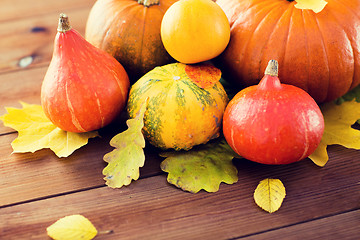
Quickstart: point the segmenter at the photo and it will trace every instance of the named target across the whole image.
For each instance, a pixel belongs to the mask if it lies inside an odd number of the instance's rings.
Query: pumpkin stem
[[[261,80],[258,85],[258,89],[261,90],[269,91],[270,90],[281,89],[282,87],[281,83],[278,77],[278,62],[275,60],[270,60],[266,68],[264,77]]]
[[[144,5],[146,7],[148,7],[154,5],[159,5],[159,0],[138,0],[138,3]]]
[[[59,21],[57,31],[60,32],[64,33],[68,31],[72,28],[69,22],[68,16],[66,14],[62,13],[61,12],[59,19]]]
[[[270,60],[265,70],[265,75],[276,76],[277,78],[278,74],[278,62],[275,60]]]

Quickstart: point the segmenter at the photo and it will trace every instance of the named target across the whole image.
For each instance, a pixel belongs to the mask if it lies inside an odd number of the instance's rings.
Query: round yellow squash
[[[127,109],[130,117],[134,118],[144,102],[148,101],[144,118],[144,125],[143,132],[146,139],[153,145],[162,149],[189,150],[195,145],[207,143],[210,140],[219,136],[221,127],[223,114],[228,101],[228,97],[221,83],[217,81],[205,87],[199,87],[197,83],[191,77],[187,71],[187,65],[180,63],[175,63],[155,68],[146,74],[141,78],[132,86],[129,94],[128,107]],[[209,72],[208,68],[200,68],[195,71],[195,75],[200,76]],[[218,79],[220,79],[221,71]]]
[[[161,24],[161,38],[165,48],[170,55],[175,59],[180,62],[188,64],[197,63],[209,60],[217,56],[222,52],[223,52],[230,40],[230,27],[228,19],[222,9],[214,2],[210,0],[180,0],[169,7],[163,17]]]

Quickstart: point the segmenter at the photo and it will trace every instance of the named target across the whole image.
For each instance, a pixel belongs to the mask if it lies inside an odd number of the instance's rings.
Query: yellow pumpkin
[[[192,64],[209,60],[217,56],[222,52],[223,52],[230,40],[230,27],[228,19],[222,9],[214,2],[210,0],[180,0],[169,7],[163,17],[161,24],[161,38],[165,48],[170,55],[179,62]]]
[[[172,148],[176,150],[187,150],[196,145],[205,143],[214,138],[219,137],[223,114],[228,101],[227,95],[221,83],[217,81],[205,87],[201,87],[194,81],[187,65],[180,63],[175,63],[156,68],[146,74],[132,85],[129,95],[128,106],[129,117],[134,118],[144,102],[148,99],[147,108],[144,117],[144,125],[143,132],[146,139],[154,146],[164,149]],[[213,69],[206,67],[191,66],[193,73],[204,76]],[[217,79],[218,81],[221,76],[221,71]]]

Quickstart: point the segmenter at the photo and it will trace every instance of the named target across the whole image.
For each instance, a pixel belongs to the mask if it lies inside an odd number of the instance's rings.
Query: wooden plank
[[[262,239],[271,240],[277,240],[281,236],[285,236],[289,239],[321,239],[332,240],[330,239],[339,240],[349,240],[358,239],[360,236],[360,210],[357,210],[349,212],[319,219],[295,225],[274,230],[259,234],[254,235],[240,239],[264,240]]]
[[[0,73],[39,66],[47,66],[51,59],[53,48],[53,43],[55,38],[59,15],[60,11],[55,11],[44,15],[34,16],[26,18],[22,18],[18,20],[9,22],[0,22]],[[85,7],[87,8],[71,9],[65,13],[68,14],[72,27],[84,36],[86,21],[91,7]],[[30,3],[33,1],[26,1]]]
[[[1,0],[0,17],[0,22],[7,21],[15,20],[23,18],[27,18],[35,16],[38,16],[50,13],[54,13],[65,12],[72,10],[72,9],[87,8],[91,7],[95,2],[95,0],[63,0],[59,1],[39,0],[32,1],[26,0]]]
[[[21,71],[17,71],[9,73],[4,73],[0,75],[0,82],[1,86],[0,91],[0,116],[6,113],[5,107],[13,107],[20,108],[21,106],[20,101],[32,104],[40,104],[40,100],[41,84],[47,69],[47,67],[38,68],[28,69]],[[13,129],[4,126],[0,120],[0,134],[2,134],[14,131]]]
[[[313,163],[307,160],[294,164],[282,166],[270,166],[262,165],[243,160],[236,161],[239,171],[239,182],[232,185],[222,184],[220,190],[216,193],[201,192],[196,194],[187,193],[167,184],[164,175],[142,179],[133,183],[127,187],[115,190],[105,187],[95,189],[8,207],[0,209],[0,224],[1,228],[0,235],[6,239],[15,236],[20,239],[42,239],[47,238],[45,228],[62,216],[80,213],[89,218],[100,231],[112,230],[111,234],[100,235],[97,239],[222,239],[235,238],[308,221],[314,219],[356,210],[360,208],[359,197],[360,187],[358,178],[360,171],[360,164],[358,152],[335,147],[333,159],[323,168],[316,167]],[[282,179],[287,191],[287,195],[280,210],[272,214],[267,213],[259,209],[255,204],[252,197],[253,192],[258,182],[266,177],[276,177]],[[316,237],[315,231],[312,237]]]
[[[12,134],[0,136],[0,154],[1,158],[0,175],[0,207],[44,197],[101,186],[105,184],[103,178],[102,171],[106,164],[102,159],[105,154],[113,150],[109,143],[111,137],[117,133],[116,127],[112,127],[107,133],[105,128],[101,133],[102,138],[90,139],[88,144],[75,152],[67,158],[57,158],[55,154],[47,149],[38,151],[34,153],[11,154],[12,151],[10,143],[18,134]],[[141,178],[161,173],[156,151],[150,148],[146,153],[146,165],[140,169]]]

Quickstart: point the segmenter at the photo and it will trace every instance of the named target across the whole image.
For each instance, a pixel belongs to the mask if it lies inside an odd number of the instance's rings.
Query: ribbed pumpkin
[[[317,13],[309,9],[297,9],[295,0],[216,0],[226,14],[230,22],[231,30],[231,37],[229,45],[219,60],[223,72],[229,79],[243,86],[256,85],[261,79],[269,59],[277,59],[279,63],[279,78],[285,83],[297,86],[305,90],[318,102],[329,101],[341,96],[360,83],[360,0],[327,0],[327,4],[323,10]]]
[[[128,74],[131,82],[134,82],[146,73],[155,67],[164,65],[174,61],[165,49],[161,41],[160,32],[161,21],[163,16],[166,11],[176,0],[151,0],[147,1],[125,0],[98,0],[94,5],[91,10],[87,21],[85,35],[86,40],[95,46],[106,51],[116,58],[124,67]]]
[[[133,118],[139,110],[141,105],[148,99],[147,108],[144,118],[144,125],[143,132],[146,139],[154,146],[164,149],[172,148],[176,150],[187,150],[196,145],[205,143],[214,138],[219,136],[222,122],[222,118],[228,99],[227,95],[223,87],[219,81],[208,87],[202,88],[192,81],[186,71],[187,65],[180,63],[176,63],[166,65],[161,67],[157,67],[138,80],[131,88],[128,103],[128,110],[129,116]]]

